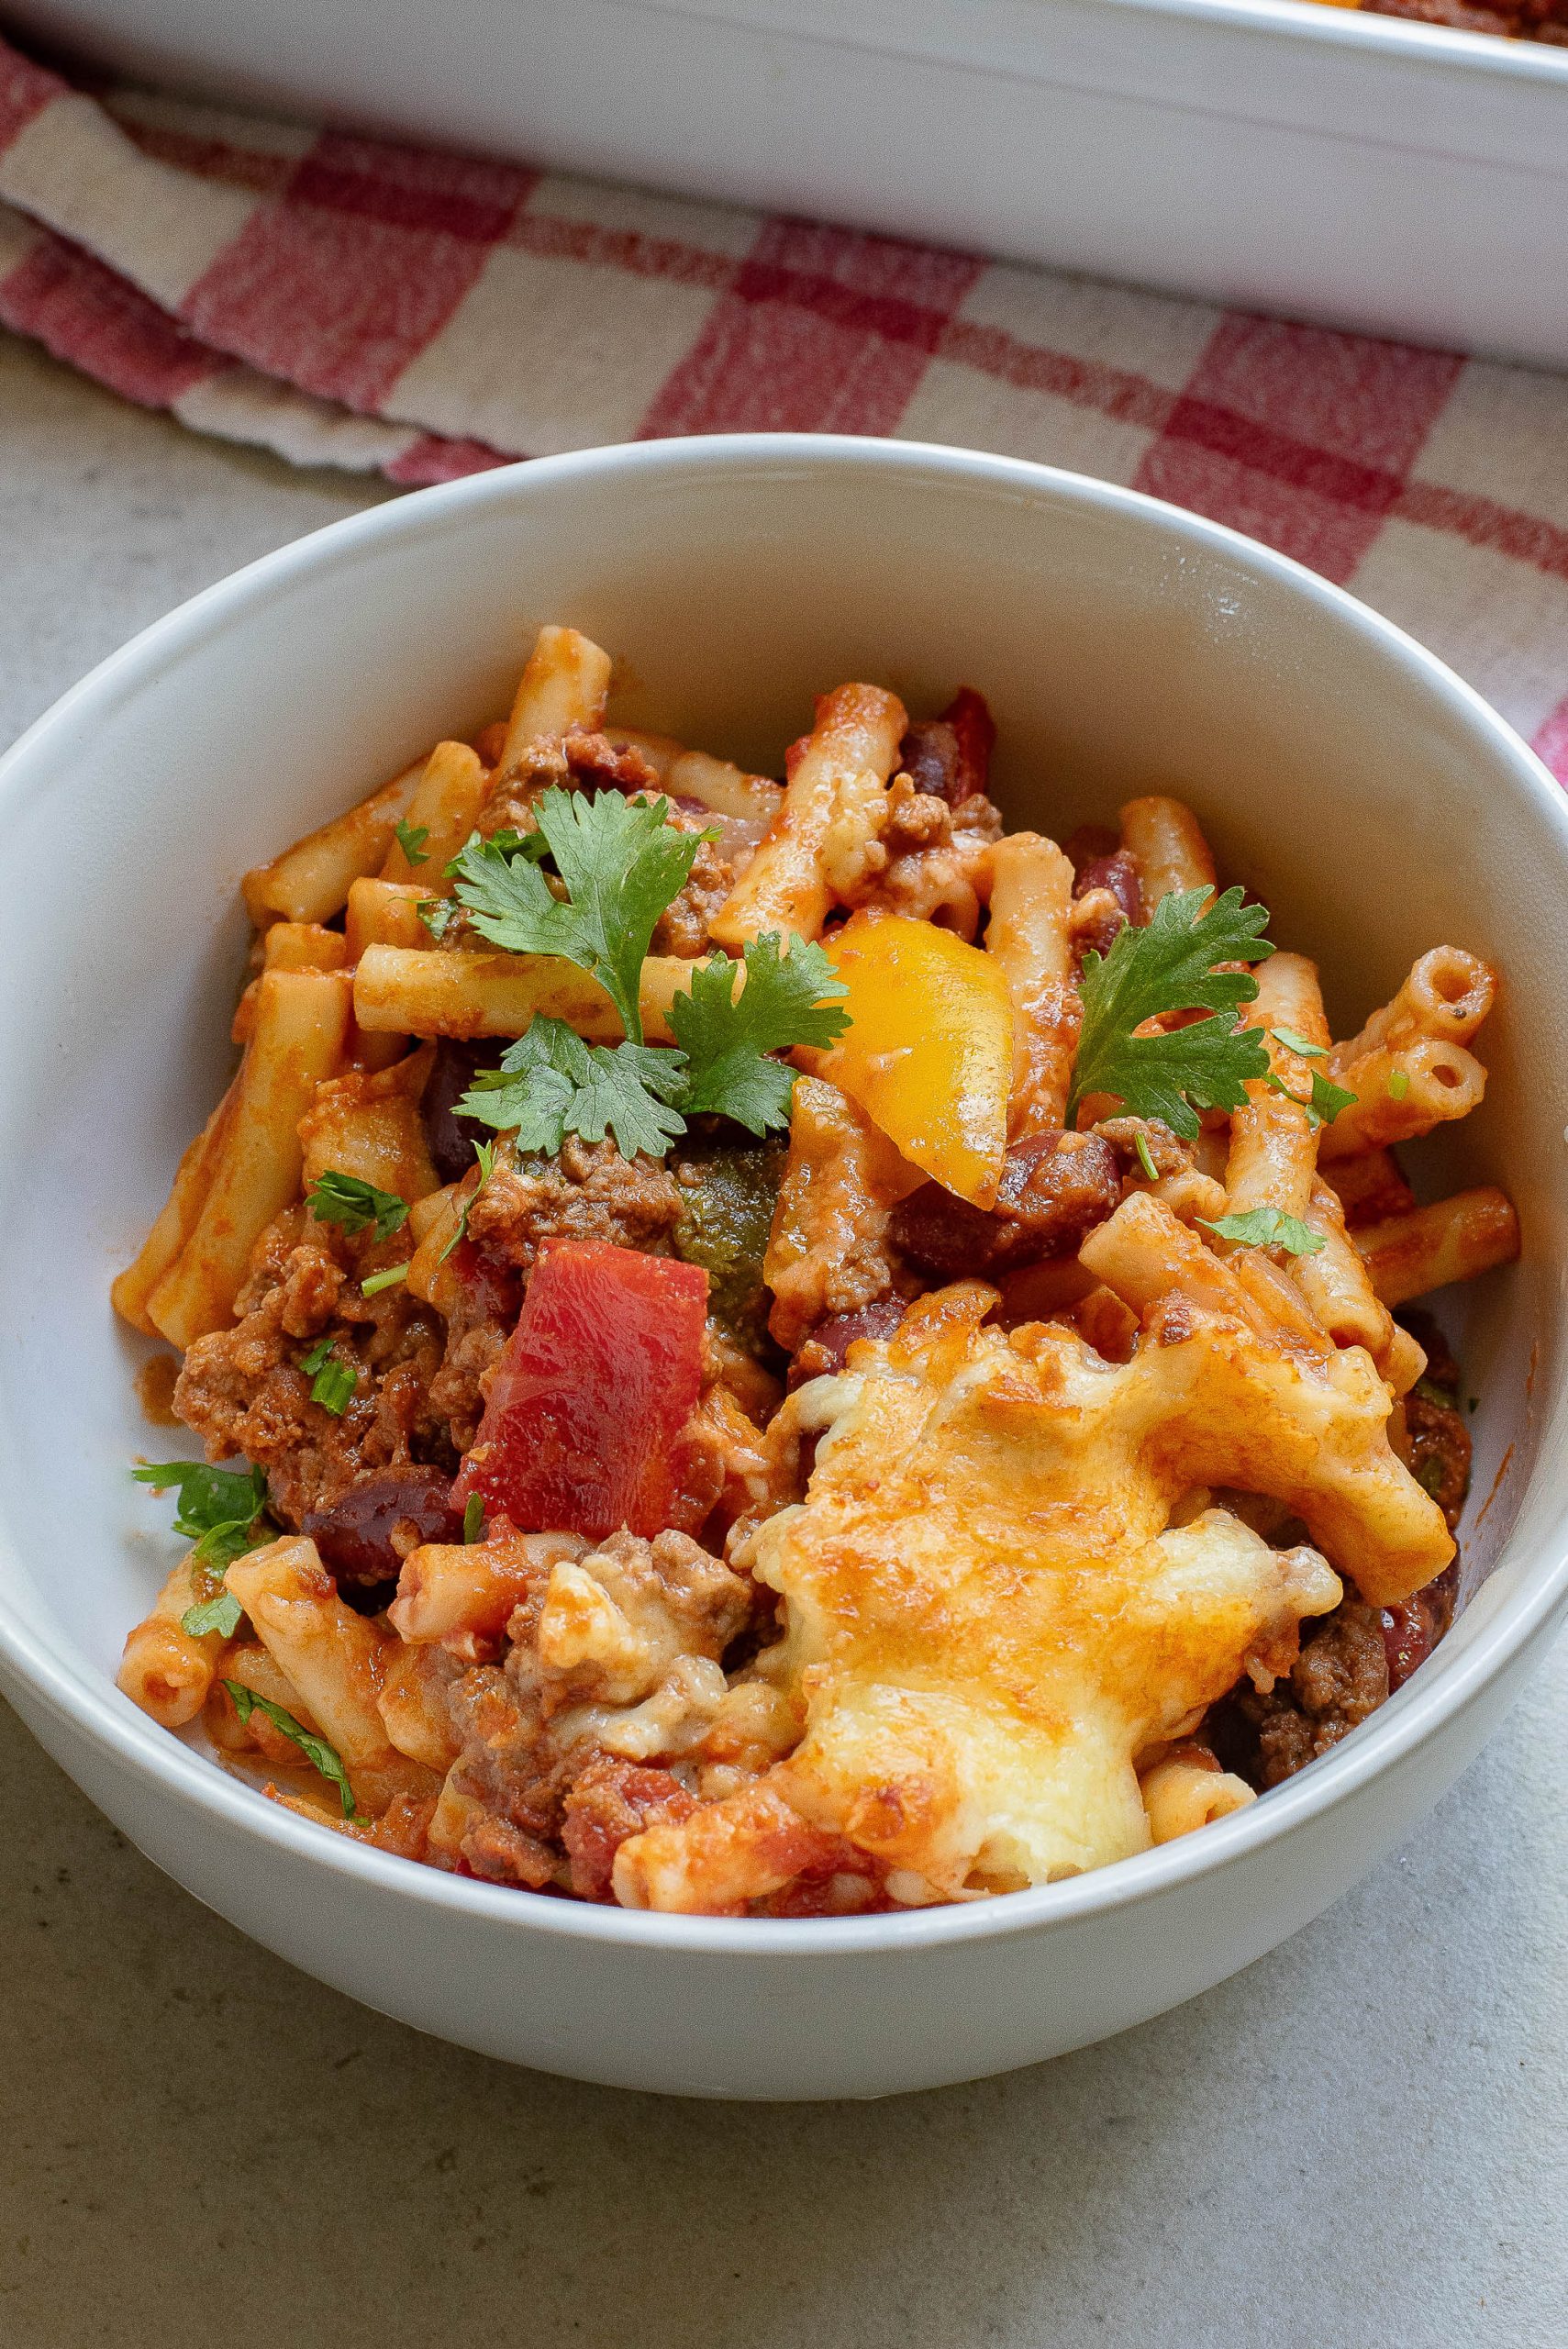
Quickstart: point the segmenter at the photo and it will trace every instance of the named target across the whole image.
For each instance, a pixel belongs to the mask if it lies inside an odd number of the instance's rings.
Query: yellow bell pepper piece
[[[823,941],[846,988],[851,1026],[816,1067],[853,1098],[906,1158],[951,1191],[984,1209],[995,1205],[1005,1155],[1013,1055],[1013,1018],[1007,984],[995,960],[933,923],[901,916],[861,913]]]

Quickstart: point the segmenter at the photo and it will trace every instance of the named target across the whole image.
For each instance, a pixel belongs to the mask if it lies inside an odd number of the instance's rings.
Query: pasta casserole
[[[548,627],[533,647],[508,717],[428,755],[244,880],[255,945],[233,1025],[239,1063],[113,1302],[132,1328],[175,1349],[164,1397],[206,1456],[137,1467],[191,1544],[126,1645],[119,1687],[170,1730],[199,1729],[219,1761],[311,1820],[396,1854],[535,1894],[693,1913],[815,1917],[994,1897],[1112,1863],[1248,1806],[1352,1731],[1418,1668],[1450,1622],[1470,1447],[1460,1369],[1411,1300],[1518,1254],[1514,1209],[1492,1186],[1418,1205],[1397,1150],[1480,1102],[1486,1076],[1473,1049],[1499,981],[1474,952],[1437,944],[1353,1036],[1331,1035],[1315,964],[1267,938],[1267,909],[1219,878],[1196,816],[1172,796],[1133,798],[1114,831],[1009,831],[988,793],[991,714],[973,688],[926,718],[873,683],[827,692],[777,779],[609,719],[610,657],[571,628]]]

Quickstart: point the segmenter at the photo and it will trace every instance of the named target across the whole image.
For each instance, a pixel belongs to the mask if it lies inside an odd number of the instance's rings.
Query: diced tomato
[[[990,762],[996,737],[996,729],[984,696],[973,687],[962,687],[942,715],[943,721],[951,727],[958,741],[960,755],[960,785],[954,795],[955,803],[984,791],[988,784]]]
[[[596,1541],[621,1528],[651,1536],[668,1523],[678,1436],[699,1397],[708,1280],[702,1267],[597,1242],[547,1241],[532,1271],[519,1319],[497,1367],[477,1439],[462,1464],[452,1491],[457,1510],[475,1492],[522,1531],[573,1531]]]

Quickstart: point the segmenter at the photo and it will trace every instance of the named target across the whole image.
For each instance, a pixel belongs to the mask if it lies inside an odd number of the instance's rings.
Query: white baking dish
[[[144,78],[580,172],[778,208],[1427,342],[1568,365],[1568,50],[1445,31],[1288,0],[255,0],[215,8],[202,0],[7,0],[8,22]]]

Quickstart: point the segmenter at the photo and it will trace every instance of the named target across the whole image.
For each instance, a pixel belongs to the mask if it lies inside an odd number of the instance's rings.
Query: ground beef
[[[562,747],[573,788],[590,792],[612,788],[628,796],[643,796],[652,799],[662,796],[659,774],[641,751],[631,745],[617,746],[600,732],[574,729],[564,736]]]
[[[1330,1615],[1305,1628],[1301,1653],[1290,1674],[1262,1696],[1243,1681],[1229,1700],[1253,1734],[1252,1750],[1241,1773],[1262,1789],[1275,1786],[1329,1750],[1372,1715],[1389,1695],[1389,1674],[1380,1610],[1349,1597]],[[1223,1728],[1215,1750],[1222,1752],[1226,1738]],[[1227,1767],[1236,1767],[1235,1760],[1224,1755]]]
[[[607,1758],[590,1765],[573,1783],[562,1805],[562,1841],[571,1863],[571,1889],[582,1898],[612,1903],[611,1879],[615,1858],[622,1842],[657,1823],[682,1821],[696,1809],[695,1798],[667,1771]]]
[[[508,1268],[486,1263],[469,1241],[462,1241],[450,1259],[458,1278],[447,1319],[445,1352],[430,1387],[430,1410],[450,1424],[452,1449],[461,1455],[476,1439],[492,1371],[516,1325],[522,1292],[521,1277]]]
[[[717,1661],[753,1616],[751,1586],[683,1534],[665,1532],[650,1542],[623,1531],[595,1549],[570,1536],[534,1546],[529,1592],[510,1619],[505,1663],[473,1667],[452,1685],[446,1701],[462,1750],[450,1779],[453,1794],[471,1809],[459,1851],[475,1875],[534,1887],[569,1873],[561,1854],[570,1811],[585,1874],[595,1875],[617,1822],[639,1799],[618,1778],[625,1810],[606,1795],[606,1770],[620,1772],[629,1761],[651,1772],[691,1743],[694,1723],[690,1666],[706,1667],[706,1687],[724,1692]],[[563,1564],[601,1586],[618,1607],[645,1659],[628,1676],[624,1652],[555,1661],[546,1641],[551,1575]],[[633,1754],[613,1749],[617,1733],[641,1749]]]
[[[530,1270],[542,1240],[556,1238],[599,1241],[659,1254],[671,1253],[671,1236],[683,1213],[683,1195],[672,1174],[661,1163],[642,1156],[628,1163],[610,1140],[592,1144],[568,1135],[557,1158],[529,1152],[514,1160],[498,1155],[493,1174],[475,1197],[469,1214],[468,1235],[483,1258],[525,1274]]]
[[[651,942],[650,952],[694,960],[710,951],[710,925],[733,889],[737,870],[721,841],[705,841],[699,845],[688,878],[676,897],[661,916]],[[713,820],[703,808],[688,814],[684,805],[672,808],[667,820],[681,829],[708,829]]]
[[[172,1397],[178,1417],[203,1439],[212,1460],[242,1455],[266,1472],[273,1515],[295,1531],[311,1511],[330,1508],[361,1478],[428,1462],[449,1466],[445,1424],[429,1406],[429,1387],[442,1358],[446,1336],[439,1318],[397,1286],[366,1301],[357,1286],[363,1244],[309,1219],[303,1206],[285,1210],[263,1236],[237,1303],[237,1326],[197,1339],[189,1349]],[[332,1341],[334,1358],[356,1371],[356,1391],[339,1418],[312,1399],[313,1375],[303,1368],[303,1358],[325,1337]]]
[[[1075,1250],[1090,1229],[1112,1214],[1121,1197],[1120,1166],[1114,1148],[1101,1138],[1055,1130],[1030,1137],[1008,1150],[995,1208],[982,1211],[935,1184],[924,1185],[893,1212],[892,1241],[906,1263],[940,1280],[986,1276]]]
[[[1404,1400],[1404,1432],[1398,1447],[1413,1475],[1442,1509],[1451,1531],[1455,1530],[1469,1488],[1473,1443],[1458,1401],[1462,1375],[1441,1330],[1430,1315],[1417,1308],[1402,1311],[1398,1319],[1422,1348],[1427,1359],[1424,1375]]]
[[[1456,1527],[1469,1488],[1472,1450],[1471,1435],[1457,1409],[1438,1398],[1440,1390],[1429,1387],[1424,1378],[1405,1399],[1406,1435],[1411,1473],[1441,1508],[1451,1531]]]

